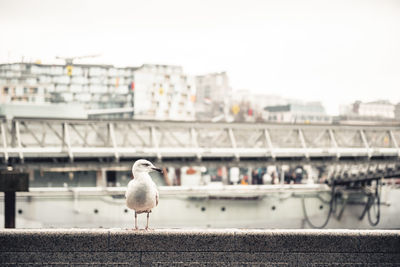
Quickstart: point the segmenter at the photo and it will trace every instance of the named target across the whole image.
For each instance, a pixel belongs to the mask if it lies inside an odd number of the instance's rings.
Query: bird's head
[[[133,175],[136,172],[149,172],[156,171],[161,173],[163,172],[162,169],[155,167],[150,161],[143,159],[139,159],[141,160],[137,160],[133,165],[132,170]]]

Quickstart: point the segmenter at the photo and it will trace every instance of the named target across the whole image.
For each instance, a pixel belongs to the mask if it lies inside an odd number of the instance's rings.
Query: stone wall
[[[364,266],[400,266],[400,231],[364,230],[241,230],[235,229],[203,230],[166,229],[147,231],[138,231],[119,229],[68,229],[64,230],[56,229],[18,230],[0,230],[0,262],[4,265],[30,265],[34,264],[65,265],[97,265],[104,264],[142,266],[272,266],[278,265],[301,266],[353,265]]]

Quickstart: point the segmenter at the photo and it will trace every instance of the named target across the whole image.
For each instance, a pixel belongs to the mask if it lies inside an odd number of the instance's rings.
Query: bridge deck
[[[11,158],[28,161],[40,158],[47,159],[51,161],[55,158],[66,158],[70,160],[105,158],[113,158],[117,161],[121,159],[145,157],[162,160],[187,159],[205,160],[214,158],[253,159],[265,158],[275,160],[290,158],[319,159],[364,158],[400,157],[400,128],[397,124],[393,126],[381,125],[327,125],[290,124],[188,122],[122,120],[63,120],[15,118],[11,121],[4,120],[0,123],[1,137],[0,153],[6,162]]]

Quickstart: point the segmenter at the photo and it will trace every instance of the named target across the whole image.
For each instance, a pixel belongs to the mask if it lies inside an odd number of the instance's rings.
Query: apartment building
[[[77,64],[55,65],[27,63],[11,63],[9,64],[0,64],[0,104],[26,104],[30,106],[34,105],[63,104],[71,104],[80,105],[94,117],[119,118],[123,117],[128,118],[170,120],[193,120],[195,116],[194,104],[196,90],[194,78],[183,73],[182,66],[154,65],[147,64],[140,67],[115,67],[111,65],[99,65]],[[103,112],[104,110],[117,111],[112,113]]]
[[[196,97],[196,89],[194,77],[185,74],[181,66],[146,64],[135,70],[134,76],[134,108],[135,118],[142,119],[171,120],[195,120],[195,113],[194,104]]]

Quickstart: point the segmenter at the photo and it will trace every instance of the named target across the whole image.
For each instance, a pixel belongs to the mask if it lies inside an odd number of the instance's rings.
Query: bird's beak
[[[158,172],[163,173],[163,170],[159,168],[155,167],[152,167],[151,169]]]

